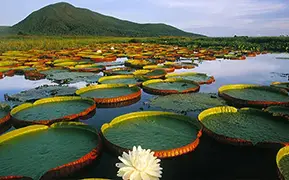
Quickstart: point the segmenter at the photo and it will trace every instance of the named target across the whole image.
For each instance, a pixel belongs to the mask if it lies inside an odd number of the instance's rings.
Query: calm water
[[[201,142],[196,151],[189,154],[172,160],[162,160],[162,166],[164,169],[163,179],[179,179],[180,176],[185,176],[189,179],[277,179],[275,156],[278,149],[262,149],[246,147],[236,147],[219,143],[203,135]],[[175,72],[189,71],[206,73],[215,77],[216,82],[210,85],[202,85],[199,92],[207,92],[216,93],[219,87],[226,84],[235,84],[239,83],[269,85],[274,81],[280,81],[285,82],[289,80],[289,60],[274,59],[285,54],[269,54],[257,56],[256,58],[248,58],[244,61],[222,60],[198,62],[200,66],[190,70],[178,70]],[[94,117],[82,122],[84,122],[99,129],[105,123],[109,122],[116,117],[131,112],[145,110],[158,110],[157,108],[149,107],[146,102],[154,96],[143,92],[142,98],[139,102],[129,106],[118,108],[98,108]],[[92,166],[73,176],[75,178],[95,177],[108,178],[115,178],[117,170],[114,163],[118,162],[117,157],[103,152],[102,158]],[[29,81],[20,76],[15,76],[0,80],[0,101],[4,100],[4,93],[12,94],[45,84],[54,84],[47,80],[33,81]],[[85,86],[84,82],[71,85],[72,86],[81,87]]]

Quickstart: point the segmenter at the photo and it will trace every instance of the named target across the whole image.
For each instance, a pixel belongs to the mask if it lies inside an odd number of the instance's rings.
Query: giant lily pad
[[[38,100],[33,103],[26,103],[16,107],[16,108],[12,109],[11,113],[13,125],[17,127],[21,127],[32,124],[51,124],[55,122],[64,121],[68,121],[76,119],[85,116],[94,111],[96,107],[95,102],[91,99],[78,97],[68,96],[60,97],[46,98]]]
[[[198,93],[194,93],[192,94],[175,94],[164,96],[159,96],[150,100],[150,104],[153,106],[159,107],[166,110],[173,110],[177,112],[203,111],[203,110],[214,107],[218,106],[222,106],[225,105],[225,102],[219,98],[214,94]]]
[[[209,76],[205,74],[201,73],[189,72],[184,72],[182,73],[175,73],[167,74],[166,77],[169,78],[181,78],[187,80],[198,82],[200,84],[210,84],[214,82],[215,80],[213,76]]]
[[[96,103],[101,104],[110,104],[117,103],[125,101],[127,101],[135,99],[140,98],[141,94],[141,90],[139,87],[135,86],[129,87],[128,85],[124,84],[103,84],[99,85],[96,85],[90,86],[77,90],[76,93],[82,97],[93,98]]]
[[[281,179],[288,180],[289,178],[289,146],[286,146],[282,148],[278,151],[276,158],[277,168],[278,166],[280,177],[281,175]]]
[[[242,106],[248,106],[265,107],[271,105],[289,105],[289,97],[287,91],[280,89],[268,86],[263,86],[247,84],[237,84],[233,85],[226,85],[219,88],[219,96],[226,100],[227,101],[235,105]]]
[[[133,75],[116,75],[114,76],[107,76],[99,78],[98,82],[102,84],[120,84],[135,85],[139,85],[143,82],[137,78]]]
[[[289,131],[289,121],[282,119],[277,119],[270,115],[270,114],[257,109],[244,108],[239,110],[233,107],[227,106],[217,107],[205,110],[198,116],[199,120],[202,124],[206,133],[211,136],[221,141],[233,144],[244,145],[269,144],[280,144],[289,142],[288,129]]]
[[[0,147],[1,145],[0,154],[0,170],[1,168],[0,176],[7,178],[14,176],[23,177],[29,177],[33,179],[55,179],[67,176],[79,170],[92,163],[99,155],[101,148],[101,142],[96,130],[82,123],[57,123],[50,126],[42,125],[34,125],[12,131],[0,137]]]
[[[57,96],[65,96],[74,95],[77,89],[73,87],[63,86],[57,86],[53,85],[49,86],[48,85],[44,85],[33,89],[27,90],[13,95],[7,96],[8,100],[11,101],[18,101],[25,102],[37,100],[43,98]]]
[[[129,149],[136,145],[140,145],[144,148],[153,150],[155,152],[155,156],[163,158],[178,156],[193,151],[199,143],[199,139],[202,133],[199,124],[193,119],[189,118],[189,117],[168,112],[148,111],[143,112],[135,112],[120,116],[114,119],[110,123],[102,125],[101,131],[104,138],[105,142],[112,151],[120,153]]]
[[[170,78],[165,80],[159,79],[150,80],[146,81],[142,84],[144,91],[154,94],[177,94],[194,92],[199,91],[200,87],[197,83],[190,81],[187,80]]]
[[[47,71],[43,71],[40,73],[43,73],[47,75],[46,78],[55,82],[62,84],[73,83],[82,82],[93,83],[97,82],[100,77],[100,76],[94,73],[88,72],[71,72],[63,70],[51,70]]]
[[[271,86],[285,89],[288,91],[289,91],[289,82],[273,82],[271,85]]]
[[[279,116],[287,118],[289,121],[289,109],[288,107],[280,106],[269,106],[269,107],[265,109],[265,111],[270,113],[274,116]]]

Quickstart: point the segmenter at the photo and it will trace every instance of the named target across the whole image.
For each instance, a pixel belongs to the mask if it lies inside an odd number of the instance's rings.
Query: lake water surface
[[[201,142],[197,150],[189,154],[173,160],[165,160],[161,162],[164,169],[164,179],[180,179],[180,177],[185,176],[189,179],[277,179],[275,157],[277,150],[265,149],[260,149],[249,147],[237,147],[229,145],[221,144],[204,135],[201,139]],[[187,70],[176,70],[175,72],[189,71],[205,73],[214,76],[216,80],[213,84],[201,86],[200,92],[204,92],[217,93],[219,87],[228,84],[237,84],[241,83],[250,84],[270,85],[272,82],[277,81],[285,82],[289,81],[289,60],[275,59],[277,57],[283,56],[286,54],[267,54],[265,55],[260,55],[254,58],[248,58],[244,61],[236,60],[222,60],[197,62],[200,66],[193,69]],[[149,106],[145,103],[155,96],[143,93],[140,101],[130,106],[115,108],[98,108],[95,115],[91,118],[83,122],[99,129],[104,123],[108,123],[114,118],[121,115],[132,112],[146,110],[160,110]],[[98,177],[101,178],[115,178],[117,169],[114,164],[119,160],[114,156],[104,152],[99,161],[92,166],[73,176],[73,178]],[[0,101],[4,101],[4,93],[12,94],[46,84],[55,84],[47,80],[31,81],[25,80],[23,76],[16,76],[12,77],[6,77],[0,81]],[[77,83],[70,86],[82,87],[85,86],[85,83]]]

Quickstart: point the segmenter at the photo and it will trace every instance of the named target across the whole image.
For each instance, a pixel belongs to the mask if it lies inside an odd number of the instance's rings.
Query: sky
[[[270,36],[289,35],[289,0],[80,0],[65,0],[69,3],[77,7],[87,8],[91,10],[99,13],[116,17],[122,19],[140,23],[165,23],[186,31],[196,33],[203,34],[209,36],[240,36],[244,35],[249,36]],[[22,20],[32,12],[50,4],[61,2],[56,0],[1,0],[0,5],[0,26],[11,26]]]

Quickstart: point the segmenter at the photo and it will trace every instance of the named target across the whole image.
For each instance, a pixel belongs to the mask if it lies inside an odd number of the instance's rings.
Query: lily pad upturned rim
[[[194,92],[198,92],[200,88],[200,85],[197,83],[193,81],[186,80],[179,78],[169,78],[164,80],[162,79],[154,79],[143,82],[142,85],[143,90],[149,93],[159,95],[176,94],[180,94]],[[148,87],[149,84],[158,83],[163,83],[166,82],[182,82],[196,85],[196,87],[194,88],[189,88],[182,91],[175,90],[157,89]]]
[[[273,82],[272,81],[271,86],[285,89],[288,91],[289,91],[289,86],[289,82]],[[277,86],[279,85],[283,85],[284,84],[288,85],[288,87]]]
[[[210,108],[208,109],[203,111],[198,115],[198,119],[203,128],[203,131],[211,137],[221,142],[239,146],[251,146],[270,147],[274,146],[279,148],[280,146],[284,146],[285,142],[284,143],[270,142],[259,142],[255,144],[251,141],[243,139],[238,138],[234,138],[230,137],[220,134],[218,134],[207,128],[202,122],[202,119],[203,121],[205,117],[215,114],[224,113],[235,113],[241,111],[246,111],[250,112],[261,113],[270,115],[270,114],[258,109],[252,108],[244,108],[238,109],[232,106],[222,106],[218,107]]]
[[[5,107],[0,106],[0,109],[3,109],[6,113],[7,111],[7,115],[6,115],[2,118],[0,118],[0,126],[3,122],[4,123],[10,119],[10,106],[5,104],[3,105],[7,106],[4,108]],[[6,109],[5,110],[6,107],[8,108]],[[0,104],[1,105],[1,102]]]
[[[74,172],[78,171],[84,167],[89,165],[93,163],[99,156],[101,152],[102,148],[102,143],[101,138],[98,132],[93,128],[83,123],[79,122],[58,122],[49,126],[47,125],[33,125],[14,130],[5,134],[1,135],[0,140],[0,144],[6,141],[8,141],[14,138],[22,135],[31,133],[44,130],[51,128],[74,128],[83,129],[91,132],[96,134],[98,141],[98,142],[97,146],[88,153],[76,160],[49,170],[44,174],[42,176],[40,179],[53,179],[67,176]],[[12,175],[8,176],[1,177],[0,178],[7,179],[32,179],[32,178],[19,175]]]
[[[279,113],[281,112],[277,112],[274,110],[280,108],[284,108],[288,109],[288,113],[289,111],[289,107],[281,106],[270,106],[265,109],[264,110],[264,111],[269,113],[273,115],[273,116],[277,116],[285,118],[289,120],[289,114]]]
[[[250,100],[246,100],[238,98],[233,97],[225,93],[224,92],[224,91],[229,90],[241,89],[254,88],[260,88],[264,89],[278,93],[283,94],[288,96],[288,92],[286,90],[274,87],[269,86],[265,86],[252,84],[228,84],[230,85],[225,85],[220,87],[218,90],[218,95],[228,102],[238,105],[245,106],[250,106],[265,107],[275,105],[289,106],[289,101],[287,102],[268,101]]]
[[[133,100],[141,97],[141,89],[137,86],[130,86],[126,84],[101,84],[97,85],[93,85],[82,88],[76,91],[76,95],[80,95],[88,91],[99,89],[106,89],[117,88],[121,87],[131,89],[135,91],[135,92],[125,95],[109,98],[93,98],[96,103],[99,104],[112,104],[127,101]]]
[[[166,78],[172,78],[176,76],[184,76],[188,75],[186,76],[193,75],[203,75],[208,77],[209,79],[206,81],[201,81],[197,83],[202,84],[213,84],[211,83],[215,82],[215,80],[214,76],[208,76],[208,75],[204,73],[190,72],[183,72],[179,73],[171,73],[166,75]]]
[[[33,103],[25,103],[20,105],[16,107],[11,110],[11,116],[12,124],[17,127],[21,127],[30,125],[39,124],[46,125],[50,125],[57,122],[69,121],[86,116],[91,113],[96,109],[96,103],[92,100],[94,99],[87,98],[83,98],[75,96],[58,96],[60,97],[45,98],[38,100]],[[43,104],[55,102],[66,101],[72,101],[77,100],[82,100],[87,102],[91,104],[91,106],[89,107],[84,111],[77,114],[67,115],[69,116],[62,117],[55,119],[48,120],[30,121],[18,119],[12,116],[21,111],[31,107]]]
[[[106,123],[102,125],[101,129],[100,134],[103,140],[103,143],[113,152],[119,155],[120,155],[124,152],[127,152],[132,150],[133,149],[128,149],[117,145],[112,143],[108,140],[106,139],[104,135],[104,131],[112,126],[121,122],[133,119],[135,117],[151,116],[162,115],[172,116],[176,117],[181,120],[184,119],[191,119],[190,117],[170,112],[156,111],[144,111],[142,112],[135,112],[122,115],[115,118],[109,123]],[[154,156],[158,157],[159,158],[170,158],[183,155],[184,154],[186,154],[195,150],[199,144],[200,140],[200,138],[202,135],[202,128],[203,127],[199,126],[199,130],[196,136],[196,139],[189,144],[186,145],[181,147],[172,149],[155,151],[152,148],[152,151],[154,151]],[[198,126],[197,122],[194,126]]]
[[[276,162],[278,169],[278,174],[280,179],[285,179],[285,178],[281,171],[281,166],[280,162],[283,157],[285,156],[289,156],[289,147],[288,145],[283,147],[278,151],[278,152],[276,156]]]
[[[6,131],[7,127],[6,128],[7,124],[7,122],[8,124],[11,117],[10,110],[10,108],[11,107],[7,106],[9,109],[8,111],[8,109],[6,110],[0,106],[0,109],[4,109],[4,111],[7,111],[7,115],[3,116],[5,117],[0,118],[0,133],[1,131],[1,130],[3,127]]]
[[[113,79],[127,79],[132,78],[137,79],[135,75],[115,75],[111,76],[104,76],[100,78],[99,77],[98,83],[100,84],[104,83],[102,82],[108,80]],[[135,85],[139,86],[143,83],[142,82],[138,82],[135,84],[127,84],[130,86],[135,86]]]

